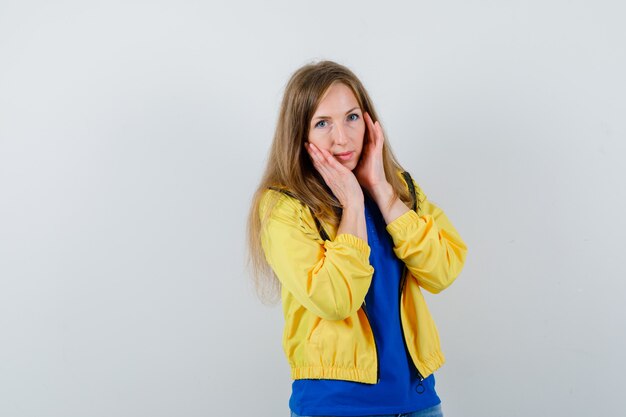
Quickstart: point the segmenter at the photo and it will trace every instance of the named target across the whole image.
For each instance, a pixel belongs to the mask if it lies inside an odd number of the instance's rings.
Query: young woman
[[[437,331],[420,288],[435,294],[448,287],[461,272],[468,248],[443,211],[430,201],[393,155],[368,94],[358,78],[346,67],[328,60],[303,66],[294,73],[286,86],[267,166],[253,199],[248,224],[250,253],[257,290],[264,298],[280,292],[285,322],[282,344],[290,366],[293,383],[289,405],[292,416],[443,416],[433,374],[444,362]]]

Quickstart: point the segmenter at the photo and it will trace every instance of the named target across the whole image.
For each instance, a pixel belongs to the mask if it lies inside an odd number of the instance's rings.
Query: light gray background
[[[444,209],[470,247],[466,267],[451,289],[427,299],[438,324],[448,362],[436,376],[446,416],[559,416],[626,415],[623,398],[626,338],[624,251],[625,213],[626,87],[626,9],[620,1],[541,1],[298,2],[116,1],[0,2],[0,416],[9,417],[288,415],[290,373],[280,343],[283,322],[280,307],[265,307],[254,298],[245,263],[245,222],[251,196],[265,163],[284,86],[293,70],[314,59],[332,59],[351,67],[370,91],[395,152],[432,200]]]

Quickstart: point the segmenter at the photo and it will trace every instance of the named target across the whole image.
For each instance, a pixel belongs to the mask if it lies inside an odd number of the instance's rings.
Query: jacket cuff
[[[401,215],[386,226],[386,230],[393,236],[395,236],[403,233],[409,226],[414,225],[418,222],[420,218],[414,210],[410,210],[405,213]]]
[[[335,244],[339,243],[346,244],[352,247],[356,250],[363,255],[365,260],[369,260],[369,257],[371,249],[367,242],[359,237],[355,235],[347,233],[342,233],[337,235],[333,241],[328,243]]]

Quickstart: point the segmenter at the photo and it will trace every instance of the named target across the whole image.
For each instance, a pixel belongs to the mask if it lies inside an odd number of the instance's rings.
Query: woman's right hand
[[[350,207],[362,207],[364,203],[364,196],[360,185],[354,173],[344,166],[331,154],[326,150],[320,148],[309,142],[305,142],[305,147],[311,157],[314,166],[323,178],[344,209]]]

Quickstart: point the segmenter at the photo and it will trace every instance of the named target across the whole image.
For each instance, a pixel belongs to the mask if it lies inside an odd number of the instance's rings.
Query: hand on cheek
[[[381,127],[378,121],[374,123],[368,113],[364,111],[364,116],[367,128],[365,134],[363,146],[360,158],[354,172],[361,186],[371,193],[373,189],[387,184],[387,180],[385,175],[382,154],[384,139],[384,135]]]
[[[315,168],[321,175],[325,182],[337,198],[344,208],[353,205],[363,204],[363,194],[358,181],[354,174],[340,163],[335,157],[326,150],[319,148],[310,142],[306,142],[305,146]]]

